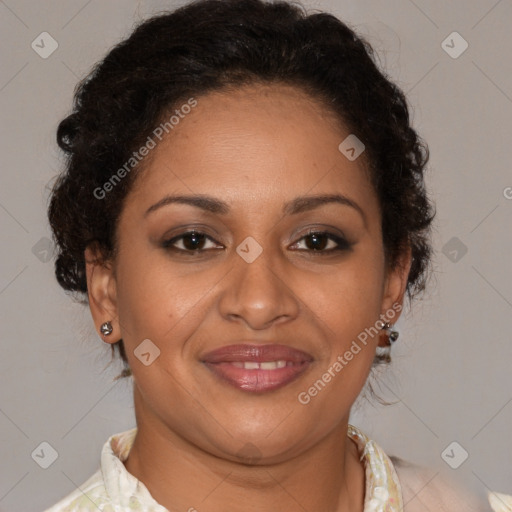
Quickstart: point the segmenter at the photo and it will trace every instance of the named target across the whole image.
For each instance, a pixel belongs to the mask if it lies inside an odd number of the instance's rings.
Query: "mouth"
[[[208,353],[200,360],[218,378],[241,390],[249,392],[262,392],[274,390],[282,387],[295,380],[305,372],[313,361],[313,357],[308,353],[283,345],[269,345],[239,344],[223,347]]]

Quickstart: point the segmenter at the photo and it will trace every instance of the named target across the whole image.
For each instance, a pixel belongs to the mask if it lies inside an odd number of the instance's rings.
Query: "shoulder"
[[[437,512],[491,512],[490,505],[479,497],[439,471],[416,465],[395,456],[390,456],[401,485],[404,505],[404,512],[426,512],[435,510]]]
[[[68,495],[43,512],[85,512],[92,511],[96,512],[99,508],[99,506],[110,503],[107,495],[101,470],[99,468],[89,479]],[[100,509],[106,512],[110,509],[101,507]]]

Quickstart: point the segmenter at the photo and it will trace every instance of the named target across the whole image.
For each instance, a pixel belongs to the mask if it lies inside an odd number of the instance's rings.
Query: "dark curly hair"
[[[49,219],[58,251],[55,264],[56,279],[65,290],[87,297],[84,251],[88,244],[96,243],[107,261],[116,256],[116,225],[124,200],[134,181],[137,172],[131,172],[100,200],[95,193],[123,166],[159,124],[187,99],[213,91],[255,83],[293,85],[318,100],[365,144],[365,162],[381,206],[383,240],[387,261],[393,266],[399,264],[399,257],[408,246],[412,251],[412,263],[406,287],[409,299],[424,290],[431,258],[430,229],[435,214],[424,187],[424,170],[429,158],[428,147],[411,126],[406,96],[378,67],[370,44],[344,23],[331,14],[318,12],[309,14],[302,5],[285,1],[241,0],[198,0],[173,11],[157,15],[140,23],[129,37],[115,46],[76,87],[72,113],[60,122],[57,132],[58,145],[67,154],[66,167],[53,186],[48,209]],[[112,345],[112,357],[116,347],[125,365],[122,375],[130,375],[122,340]]]

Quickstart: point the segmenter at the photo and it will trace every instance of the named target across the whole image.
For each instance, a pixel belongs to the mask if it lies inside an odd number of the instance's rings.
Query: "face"
[[[123,337],[139,400],[136,413],[139,420],[166,427],[203,450],[232,461],[247,443],[254,444],[263,460],[274,461],[300,453],[348,420],[350,409],[369,374],[379,336],[369,336],[363,344],[361,334],[391,310],[398,319],[397,304],[401,304],[408,269],[390,271],[385,261],[378,199],[364,171],[363,156],[350,162],[337,147],[350,134],[314,100],[293,87],[252,85],[230,92],[214,92],[197,99],[197,104],[152,151],[151,160],[139,175],[127,197],[118,225],[119,253],[111,266],[87,266],[91,310],[97,325],[113,319],[115,341]],[[321,196],[331,196],[327,202],[313,199]]]

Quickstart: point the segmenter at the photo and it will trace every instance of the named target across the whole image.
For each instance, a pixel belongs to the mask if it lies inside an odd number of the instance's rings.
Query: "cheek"
[[[220,278],[215,272],[191,272],[188,266],[185,275],[178,265],[173,264],[164,253],[146,250],[127,254],[118,263],[117,273],[118,289],[118,313],[125,345],[133,363],[139,364],[133,357],[133,352],[143,340],[148,339],[157,346],[160,351],[158,364],[177,369],[177,362],[182,359],[176,357],[176,353],[188,348],[187,340],[193,338],[194,332],[200,330],[209,306],[211,307],[211,291]]]
[[[362,248],[342,264],[337,266],[314,287],[314,291],[309,300],[317,315],[324,320],[334,333],[343,333],[343,338],[357,335],[359,331],[373,324],[380,316],[384,275],[383,254],[378,249],[368,250]]]
[[[148,338],[155,341],[160,338],[162,329],[170,329],[182,312],[178,309],[183,302],[176,295],[176,290],[171,278],[165,274],[165,267],[156,261],[152,254],[132,246],[130,250],[121,254],[116,268],[117,288],[117,308],[125,345],[133,347],[144,339]]]

